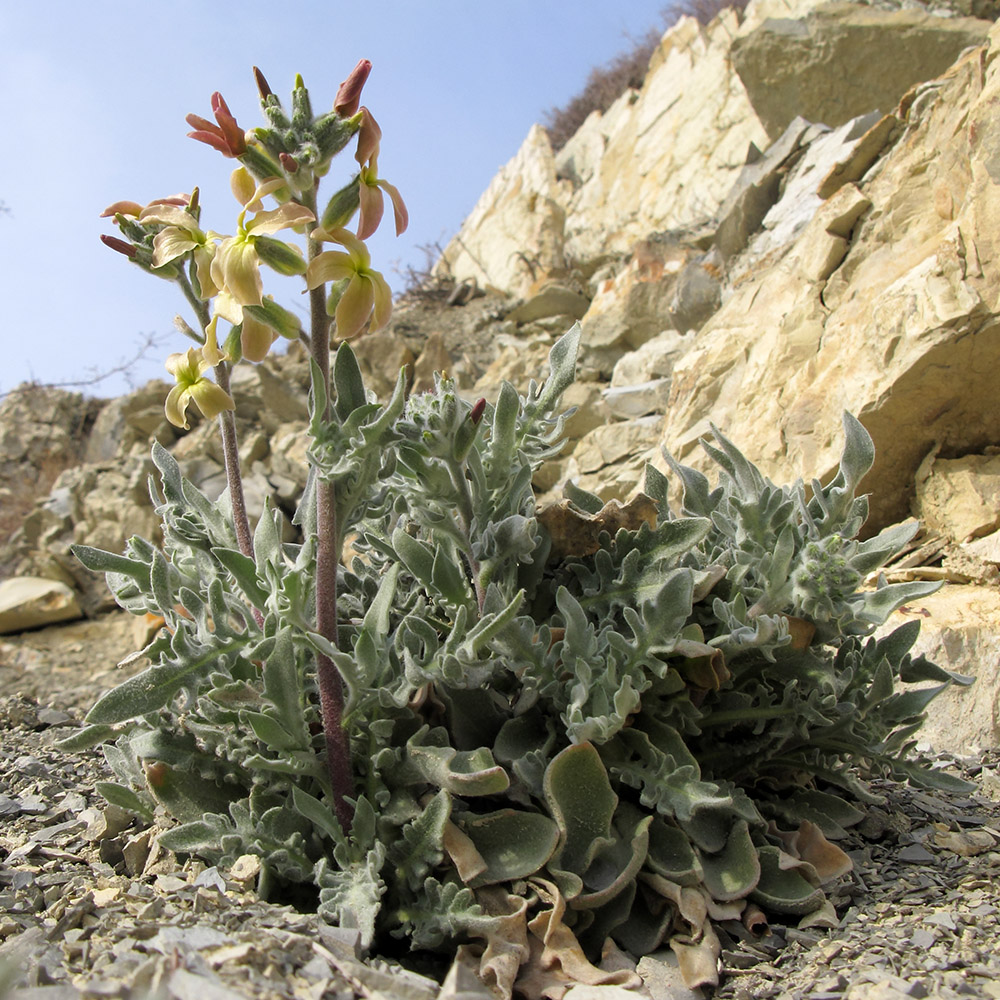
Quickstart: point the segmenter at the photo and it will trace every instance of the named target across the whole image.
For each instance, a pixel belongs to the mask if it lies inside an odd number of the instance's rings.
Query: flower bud
[[[136,247],[116,237],[103,234],[100,237],[103,244],[113,250],[128,257],[129,259],[134,260],[138,252]]]
[[[246,146],[244,133],[229,109],[221,93],[215,92],[212,97],[212,109],[220,128],[233,155],[239,155]]]
[[[333,111],[316,119],[312,130],[313,138],[319,150],[320,157],[318,162],[322,164],[328,163],[330,159],[346,147],[352,137],[358,130],[360,123],[356,116],[349,119],[343,119]]]
[[[260,180],[267,180],[274,177],[282,177],[282,171],[279,163],[272,157],[258,137],[252,132],[249,141],[239,159],[252,174]]]
[[[240,166],[233,171],[230,178],[230,187],[234,196],[239,203],[246,206],[252,201],[257,190],[256,183],[246,168]]]
[[[297,130],[304,130],[311,124],[313,117],[310,98],[306,87],[300,74],[297,74],[292,94],[292,127]]]
[[[279,273],[288,276],[306,274],[307,264],[298,248],[275,238],[263,235],[254,238],[253,245],[260,260]]]
[[[248,315],[259,322],[265,324],[278,334],[287,339],[298,339],[302,330],[299,318],[277,303],[270,297],[264,297],[260,305],[243,306],[244,318]]]
[[[334,109],[341,117],[352,117],[358,110],[362,90],[372,68],[371,60],[361,59],[348,77],[341,83],[334,101]]]
[[[213,123],[195,114],[186,115],[186,120],[195,130],[189,136],[207,144],[218,150],[228,157],[239,157],[246,149],[245,135],[219,92],[212,94],[211,106],[217,122]]]
[[[292,174],[296,173],[299,169],[299,165],[295,158],[287,153],[283,152],[279,154],[279,161],[287,173]]]
[[[262,101],[266,100],[269,96],[273,96],[273,93],[264,76],[258,67],[254,66],[253,69],[254,78]]]
[[[359,207],[360,199],[360,180],[357,174],[351,181],[332,196],[321,218],[321,228],[327,231],[337,229],[345,228]]]

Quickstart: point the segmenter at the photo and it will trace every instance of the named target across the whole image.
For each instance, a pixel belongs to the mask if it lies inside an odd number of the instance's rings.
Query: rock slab
[[[82,613],[73,590],[64,583],[37,577],[16,577],[0,581],[0,635],[20,632],[46,625],[79,618]]]

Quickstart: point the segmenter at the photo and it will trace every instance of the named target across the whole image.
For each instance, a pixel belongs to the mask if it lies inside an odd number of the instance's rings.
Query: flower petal
[[[244,315],[241,331],[241,346],[243,357],[247,360],[257,363],[263,360],[269,352],[271,346],[279,335],[266,324],[254,319],[247,311]]]
[[[153,267],[160,267],[196,248],[200,244],[192,238],[190,233],[174,226],[170,226],[162,230],[154,236],[152,263]]]
[[[220,350],[218,346],[216,329],[219,316],[216,314],[209,323],[205,330],[205,343],[202,349],[202,357],[212,366],[218,365],[222,360],[230,360],[229,355]]]
[[[190,388],[189,393],[198,408],[206,418],[212,419],[225,410],[235,410],[235,404],[232,398],[220,387],[214,382],[206,378],[201,378]]]
[[[230,188],[236,199],[241,205],[246,206],[253,200],[256,190],[256,182],[244,166],[240,166],[233,171],[230,177]]]
[[[408,212],[401,195],[396,187],[388,182],[380,179],[377,185],[384,190],[389,196],[392,202],[394,211],[395,230],[397,236],[401,235],[406,229],[408,225]]]
[[[263,182],[257,186],[251,199],[245,203],[248,210],[255,212],[259,212],[263,211],[263,198],[274,193],[277,198],[279,196],[275,193],[280,191],[287,186],[283,177],[275,177]]]
[[[174,226],[189,232],[195,233],[199,232],[196,220],[190,213],[180,207],[168,204],[152,204],[143,209],[139,217],[139,221],[144,224],[149,223],[158,223],[168,226]]]
[[[371,260],[366,245],[356,236],[345,229],[336,229],[329,233],[330,241],[337,242],[346,247],[356,268],[360,270],[370,267]]]
[[[308,289],[314,289],[327,282],[340,280],[354,277],[357,273],[357,269],[352,259],[348,254],[338,251],[324,251],[318,255],[309,263],[306,274],[306,281]]]
[[[336,329],[335,334],[338,339],[349,340],[361,333],[371,314],[374,303],[375,291],[372,281],[359,275],[354,276],[342,296],[336,310]]]
[[[260,304],[263,290],[263,283],[260,275],[256,250],[248,240],[238,236],[226,241],[217,250],[211,272],[216,284],[226,289],[240,305]],[[223,280],[220,282],[217,275],[220,269]]]
[[[217,246],[213,243],[207,243],[202,246],[196,247],[194,251],[194,258],[197,279],[200,286],[200,297],[206,300],[215,296],[220,292],[212,277],[211,268]]]
[[[172,425],[185,429],[191,428],[185,416],[186,409],[190,399],[189,391],[183,386],[177,383],[168,393],[164,407],[165,416]]]
[[[360,206],[360,214],[357,235],[360,240],[368,239],[377,229],[381,221],[384,210],[384,199],[379,187],[362,181],[359,192]]]
[[[234,325],[238,325],[242,323],[243,319],[243,309],[227,291],[222,290],[214,300],[214,313]]]
[[[208,144],[228,157],[233,155],[230,150],[229,145],[221,134],[217,135],[206,130],[198,130],[187,133],[189,137]]]
[[[287,202],[276,209],[260,212],[246,225],[246,231],[255,235],[270,235],[284,229],[314,221],[315,217],[310,210],[293,202]]]
[[[359,112],[362,117],[358,135],[358,144],[354,158],[362,165],[378,154],[382,132],[377,122],[366,107],[361,107]]]
[[[119,214],[138,217],[143,210],[143,206],[133,201],[124,200],[116,202],[109,206],[101,213],[100,218],[112,217]]]
[[[381,273],[372,270],[369,275],[374,291],[374,312],[372,326],[370,332],[374,332],[386,326],[391,318],[392,312],[392,297],[390,288]]]

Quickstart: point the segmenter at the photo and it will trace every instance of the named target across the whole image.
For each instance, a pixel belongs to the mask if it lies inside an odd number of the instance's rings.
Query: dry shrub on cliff
[[[583,90],[562,107],[552,107],[543,114],[543,121],[555,151],[560,150],[574,134],[593,110],[606,111],[626,89],[637,89],[642,86],[650,59],[657,47],[664,32],[683,16],[692,16],[705,25],[723,9],[731,6],[742,11],[748,0],[679,0],[661,10],[661,25],[650,29],[639,38],[630,39],[631,47],[603,66],[592,69]]]

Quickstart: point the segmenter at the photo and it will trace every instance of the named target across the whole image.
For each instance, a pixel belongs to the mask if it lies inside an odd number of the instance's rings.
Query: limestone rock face
[[[556,158],[543,129],[534,126],[516,156],[501,170],[443,254],[436,269],[460,279],[471,278],[521,297],[546,270],[561,269],[571,261],[591,260],[603,254],[627,251],[635,241],[652,232],[695,225],[720,205],[745,160],[749,144],[766,145],[767,135],[750,105],[740,79],[727,69],[729,46],[740,25],[737,15],[730,9],[705,28],[686,16],[665,34],[641,91],[628,91],[603,115],[595,111]]]
[[[873,528],[906,516],[918,464],[936,443],[947,454],[974,452],[1000,438],[995,372],[1000,361],[997,264],[1000,236],[1000,171],[996,166],[1000,137],[994,107],[1000,96],[1000,65],[989,57],[1000,41],[1000,29],[992,29],[988,50],[974,50],[903,105],[896,136],[860,184],[846,183],[822,204],[786,253],[738,285],[674,369],[663,442],[676,456],[699,463],[693,447],[710,419],[723,428],[776,480],[825,474],[834,468],[840,451],[840,413],[846,408],[858,415],[874,438],[877,458],[870,480]]]
[[[540,273],[563,267],[562,233],[565,214],[551,146],[546,131],[537,125],[532,128],[519,151],[494,179],[463,226],[460,236],[449,243],[436,267],[436,271],[447,273],[459,281],[474,278],[480,285],[491,286],[519,295],[524,294]]]
[[[0,399],[0,543],[20,526],[20,520],[35,498],[46,494],[59,473],[83,460],[89,434],[105,402],[86,398],[83,394],[23,383]]]
[[[164,417],[164,400],[170,387],[166,382],[154,380],[134,391],[110,401],[101,410],[88,437],[85,458],[87,462],[106,462],[125,454],[138,454],[145,456],[149,450],[150,441],[154,438],[167,447],[177,439],[178,432]]]
[[[627,250],[634,242],[652,232],[698,225],[722,203],[745,160],[749,144],[766,145],[767,135],[752,108],[740,79],[727,70],[730,44],[739,27],[738,16],[729,9],[704,28],[692,18],[683,18],[664,35],[641,90],[591,126],[601,130],[604,152],[583,174],[587,177],[572,193],[566,205],[565,252],[572,259],[592,258],[601,252]]]
[[[797,115],[833,127],[873,110],[891,111],[912,86],[943,74],[966,47],[982,44],[989,24],[976,18],[938,17],[918,7],[890,10],[836,1],[818,7],[804,18],[774,17],[734,41],[732,61],[757,115],[770,137],[777,138]]]

